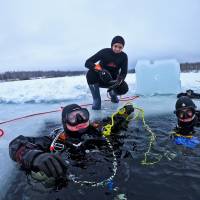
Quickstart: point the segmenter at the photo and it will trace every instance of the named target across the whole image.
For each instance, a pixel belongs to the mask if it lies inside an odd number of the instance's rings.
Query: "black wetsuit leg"
[[[103,82],[100,77],[99,73],[94,70],[88,70],[87,75],[86,73],[86,77],[88,85],[98,84],[99,86],[99,87],[103,88],[107,88],[111,85],[110,84]]]
[[[100,82],[100,77],[98,73],[99,72],[97,72],[93,70],[88,70],[87,75],[86,73],[86,77],[88,85],[97,84]]]
[[[86,73],[86,77],[88,85],[97,84],[99,84],[99,87],[103,88],[107,88],[111,85],[109,84],[107,84],[105,83],[101,80],[99,75],[98,72],[97,72],[93,70],[88,70],[87,75]],[[117,95],[122,95],[128,92],[129,88],[128,89],[128,84],[124,81],[113,91],[115,91]]]

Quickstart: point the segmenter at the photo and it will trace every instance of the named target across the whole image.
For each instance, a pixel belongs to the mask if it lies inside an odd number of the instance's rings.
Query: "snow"
[[[87,93],[87,89],[86,84],[82,84],[86,81],[84,76],[79,76],[81,77],[72,77],[52,78],[46,79],[28,80],[22,81],[8,82],[2,83],[2,85],[0,93],[0,101],[4,103],[32,103],[49,102],[53,102],[66,100],[70,100],[78,98],[80,98],[86,94]]]
[[[77,100],[81,100],[83,99],[91,101],[91,95],[84,75],[80,76],[43,79],[20,81],[6,82],[0,83],[1,87],[0,94],[0,103],[18,103],[16,104],[23,103],[56,103],[66,101]],[[200,80],[200,73],[181,73],[182,91],[190,88],[194,90],[199,90],[200,82],[196,82]],[[129,85],[129,91],[127,95],[131,95],[135,94],[136,90],[136,74],[128,74],[126,80]],[[101,89],[102,98],[106,98],[106,89]],[[171,90],[168,92],[171,94],[176,92],[177,86],[176,89],[170,88]],[[146,84],[143,77],[143,81],[145,85],[150,83],[146,81]],[[168,76],[172,79],[172,71]],[[171,87],[173,85],[168,85]]]

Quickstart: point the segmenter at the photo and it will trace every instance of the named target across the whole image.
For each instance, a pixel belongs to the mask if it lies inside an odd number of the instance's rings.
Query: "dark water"
[[[199,157],[200,153],[199,147],[192,150],[174,144],[170,137],[170,132],[175,125],[176,121],[174,115],[162,115],[158,116],[153,116],[146,118],[146,121],[156,135],[156,141],[152,147],[150,152],[147,157],[147,162],[152,162],[161,157],[160,162],[150,165],[144,165],[141,163],[144,158],[144,154],[148,149],[150,138],[150,134],[143,129],[141,121],[137,122],[131,122],[127,132],[122,132],[117,141],[112,141],[114,146],[117,157],[117,172],[112,181],[113,187],[107,185],[95,187],[77,184],[70,180],[66,187],[58,191],[46,189],[42,184],[28,183],[26,175],[20,171],[13,179],[5,198],[7,200],[15,199],[18,200],[42,199],[61,200],[77,200],[75,199],[88,200],[93,199],[97,200],[108,199],[123,199],[144,200],[148,199],[161,200],[196,200],[200,198],[200,161]],[[112,175],[112,163],[113,159],[111,151],[107,150],[107,155],[98,153],[93,157],[94,161],[82,168],[75,166],[73,172],[82,180],[90,180],[100,181]],[[49,129],[56,127],[58,125],[53,122],[46,122],[42,131],[44,135],[49,133]],[[199,136],[198,129],[196,136]]]

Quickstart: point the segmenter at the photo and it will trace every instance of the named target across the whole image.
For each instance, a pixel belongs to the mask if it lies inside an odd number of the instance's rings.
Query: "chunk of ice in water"
[[[180,70],[180,65],[177,60],[172,59],[170,60],[158,60],[152,63],[150,60],[139,60],[136,65],[135,69],[136,73],[136,94],[144,95],[165,94],[176,94],[180,92],[181,91]]]

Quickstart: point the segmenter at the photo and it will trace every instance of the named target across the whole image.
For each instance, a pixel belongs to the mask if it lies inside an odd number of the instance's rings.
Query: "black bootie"
[[[92,109],[95,110],[100,110],[101,108],[101,99],[99,85],[97,84],[90,84],[89,87],[93,98],[93,102]]]
[[[115,91],[113,90],[111,90],[110,92],[109,90],[109,94],[111,98],[111,102],[116,103],[120,102],[119,101],[119,100]]]

